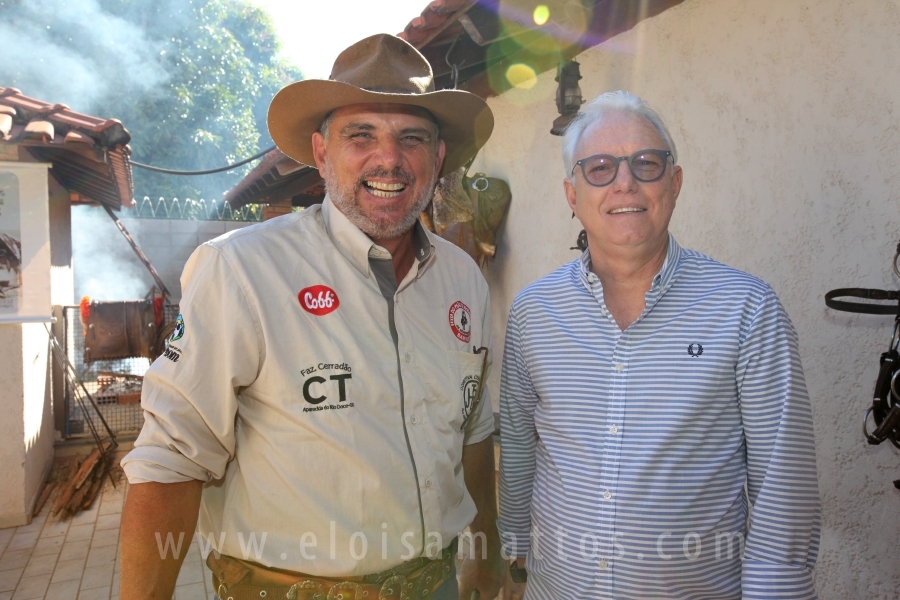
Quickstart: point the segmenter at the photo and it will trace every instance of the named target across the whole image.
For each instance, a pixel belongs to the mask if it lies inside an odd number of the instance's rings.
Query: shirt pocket
[[[475,403],[478,393],[484,359],[484,353],[478,354],[463,351],[447,350],[449,368],[452,382],[449,421],[456,430],[461,432],[463,424],[476,408]]]

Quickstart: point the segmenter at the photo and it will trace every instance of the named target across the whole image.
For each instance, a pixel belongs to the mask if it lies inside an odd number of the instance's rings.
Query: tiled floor
[[[108,481],[100,497],[91,508],[66,521],[49,515],[53,499],[49,500],[31,525],[0,530],[0,600],[117,600],[119,591],[119,530],[122,510],[127,484],[119,484],[118,490]],[[213,596],[207,571],[195,538],[191,544],[177,583],[174,600],[210,600]]]

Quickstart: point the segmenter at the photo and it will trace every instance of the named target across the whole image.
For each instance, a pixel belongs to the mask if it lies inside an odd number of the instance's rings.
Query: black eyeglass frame
[[[575,169],[580,166],[585,181],[590,185],[596,187],[604,187],[613,183],[617,177],[620,164],[622,161],[626,161],[632,175],[636,180],[644,183],[648,183],[656,181],[662,178],[665,173],[669,158],[672,157],[674,166],[674,157],[671,151],[655,149],[643,149],[629,156],[616,157],[608,154],[599,154],[590,156],[579,160],[574,164],[571,175],[574,176]],[[614,161],[616,166],[610,181],[604,184],[596,184],[590,181],[587,175],[584,164],[588,161],[603,156],[608,157]],[[644,179],[636,174],[633,165],[633,161],[638,155],[650,153],[662,156],[664,160],[663,168],[659,175],[651,179]]]

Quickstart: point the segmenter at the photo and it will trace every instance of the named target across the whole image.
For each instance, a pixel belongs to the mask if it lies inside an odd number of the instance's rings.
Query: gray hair
[[[570,123],[565,132],[562,147],[563,160],[567,178],[571,177],[575,161],[574,154],[584,132],[591,124],[601,121],[606,114],[612,112],[627,112],[641,116],[648,120],[657,131],[669,150],[672,154],[673,163],[677,163],[677,152],[674,142],[662,117],[643,100],[633,93],[625,91],[615,91],[602,94],[582,107],[575,119]]]

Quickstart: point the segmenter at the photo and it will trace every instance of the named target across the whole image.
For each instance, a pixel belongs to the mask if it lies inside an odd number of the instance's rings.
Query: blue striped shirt
[[[617,599],[815,599],[812,571],[818,553],[820,516],[812,421],[795,330],[773,290],[761,280],[679,246],[670,235],[665,263],[646,295],[645,312],[623,332],[605,306],[600,280],[590,272],[589,252],[521,291],[513,303],[508,321],[501,387],[500,531],[508,554],[527,557],[527,600]]]

